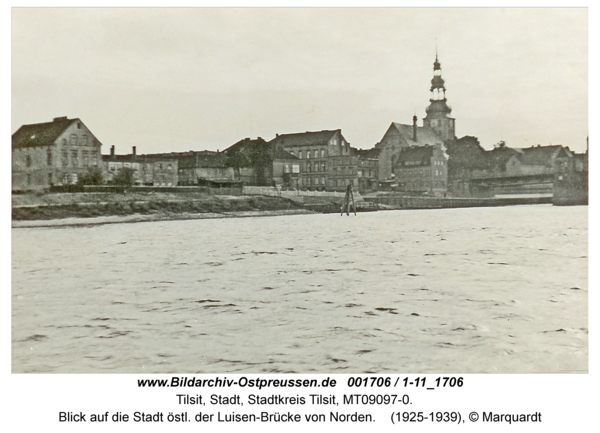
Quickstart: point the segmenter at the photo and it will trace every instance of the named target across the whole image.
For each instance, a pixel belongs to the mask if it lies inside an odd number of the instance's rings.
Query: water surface
[[[545,205],[496,208],[396,211],[361,214],[357,217],[317,215],[153,222],[57,228],[12,229],[12,372],[202,373],[245,372],[346,372],[454,373],[503,372],[586,372],[588,367],[587,207],[555,207]]]

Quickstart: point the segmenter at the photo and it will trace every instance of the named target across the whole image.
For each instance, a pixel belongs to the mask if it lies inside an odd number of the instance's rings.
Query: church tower
[[[444,141],[454,139],[455,137],[455,119],[449,116],[452,110],[446,103],[444,81],[441,76],[441,66],[436,55],[433,71],[434,75],[431,81],[431,94],[430,103],[426,109],[427,114],[423,121],[424,126],[429,128],[436,132]]]

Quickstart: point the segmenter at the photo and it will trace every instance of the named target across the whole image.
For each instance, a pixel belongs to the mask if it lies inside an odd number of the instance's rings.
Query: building
[[[469,148],[463,146],[475,137],[466,137],[453,143],[449,143],[451,192],[456,196],[481,197],[530,197],[549,198],[553,196],[554,184],[558,179],[555,172],[563,166],[556,161],[563,161],[570,165],[574,158],[574,154],[567,147],[560,145],[543,146],[539,145],[526,148],[510,148],[503,142],[498,143],[493,150],[485,151],[477,149],[472,143]],[[468,160],[465,155],[471,156]]]
[[[410,125],[393,122],[375,148],[379,150],[379,180],[383,182],[388,181],[392,178],[394,162],[398,157],[402,149],[411,147],[434,146],[440,146],[445,152],[445,142],[455,139],[455,119],[450,117],[451,109],[447,104],[445,84],[441,76],[441,66],[436,55],[434,66],[434,76],[431,82],[431,91],[430,103],[426,109],[427,114],[423,121],[423,127],[417,126],[417,116],[413,116],[413,123]]]
[[[301,171],[299,158],[286,151],[280,146],[273,142],[267,142],[259,136],[257,139],[246,138],[229,147],[223,152],[226,156],[226,166],[232,167],[235,180],[250,186],[276,186],[286,189],[298,189],[300,181]]]
[[[137,155],[135,146],[132,147],[132,153],[127,155],[115,155],[115,146],[111,146],[111,151],[110,155],[102,155],[102,159],[104,174],[104,180],[108,183],[114,183],[116,177],[121,173],[123,169],[131,169],[134,184],[138,185],[153,186],[177,186],[179,181],[178,176],[178,157],[168,154],[159,154]]]
[[[396,185],[395,190],[411,195],[420,195],[445,196],[447,191],[447,166],[446,159],[441,143],[434,146],[429,145],[409,147],[403,148],[395,159],[393,165],[393,170],[394,180]]]
[[[358,187],[357,166],[356,160],[351,158],[352,154],[350,145],[343,136],[340,129],[288,134],[278,134],[270,143],[277,148],[282,149],[300,160],[300,175],[298,179],[298,188],[306,190],[328,190],[333,191],[338,190],[345,191],[348,184]]]
[[[67,185],[76,184],[82,175],[89,173],[92,168],[100,165],[101,143],[80,119],[76,118],[58,117],[51,122],[26,125],[21,126],[12,136],[12,191],[43,190],[56,185]]]
[[[228,184],[234,181],[234,169],[226,165],[227,159],[225,153],[217,151],[193,151],[177,153],[179,164],[179,185],[203,185]]]

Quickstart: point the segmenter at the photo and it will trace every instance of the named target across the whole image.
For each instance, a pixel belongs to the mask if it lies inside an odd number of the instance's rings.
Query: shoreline
[[[304,209],[291,209],[289,210],[265,210],[221,212],[193,213],[166,213],[144,214],[120,215],[112,215],[92,217],[72,217],[56,219],[38,220],[13,220],[11,223],[11,228],[51,228],[70,227],[113,224],[121,224],[145,222],[170,221],[209,219],[240,218],[257,217],[268,217],[294,215],[309,215],[318,213]]]

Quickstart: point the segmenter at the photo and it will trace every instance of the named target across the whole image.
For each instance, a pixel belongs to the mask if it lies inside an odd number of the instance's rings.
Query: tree
[[[81,175],[78,181],[81,185],[99,185],[103,184],[103,174],[101,169],[97,166],[93,166],[88,169],[88,172]]]
[[[135,178],[134,179],[135,170],[131,168],[126,167],[121,169],[119,173],[113,177],[113,183],[118,186],[125,188],[125,189],[129,188],[134,184]]]

